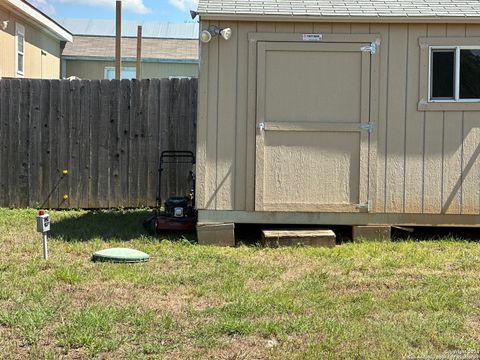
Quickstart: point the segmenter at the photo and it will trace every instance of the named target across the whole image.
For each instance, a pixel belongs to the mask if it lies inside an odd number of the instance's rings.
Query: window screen
[[[431,95],[431,99],[453,99],[455,95],[454,88],[455,80],[455,50],[432,50],[432,64]]]
[[[470,49],[466,50],[460,49],[460,99],[480,99],[480,50],[474,50]]]

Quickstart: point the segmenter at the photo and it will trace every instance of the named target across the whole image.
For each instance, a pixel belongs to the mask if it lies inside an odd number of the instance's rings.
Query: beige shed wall
[[[377,129],[377,172],[371,175],[377,178],[377,190],[373,202],[373,212],[381,213],[442,214],[480,214],[480,111],[418,111],[419,93],[420,52],[419,37],[457,37],[480,36],[480,25],[446,24],[287,23],[222,21],[217,23],[204,21],[201,25],[202,30],[212,24],[233,28],[233,38],[229,41],[213,39],[209,44],[202,44],[199,92],[199,106],[197,156],[197,205],[199,209],[220,210],[254,210],[255,129],[247,124],[248,62],[248,32],[281,32],[355,34],[380,34],[381,42],[377,55],[380,61],[379,91]]]
[[[39,28],[30,24],[27,19],[22,18],[5,9],[0,6],[0,20],[9,20],[8,26],[5,31],[0,28],[0,77],[16,77],[15,60],[16,56],[15,37],[15,33],[16,23],[19,23],[25,27],[25,65],[24,78],[31,78],[56,79],[60,78],[60,41],[56,39],[44,32]],[[41,54],[42,49],[47,55]]]
[[[155,78],[167,78],[170,76],[198,77],[198,64],[168,63],[142,63],[142,79]],[[107,61],[96,61],[74,60],[66,60],[66,77],[76,76],[82,79],[88,79],[92,80],[99,79],[104,79],[105,71],[105,67],[114,67],[116,63]],[[135,68],[136,64],[133,62],[123,62],[121,67],[131,67]]]

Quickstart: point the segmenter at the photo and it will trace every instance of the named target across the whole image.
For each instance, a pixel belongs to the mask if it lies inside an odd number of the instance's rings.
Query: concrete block
[[[332,230],[324,229],[318,230],[311,229],[307,230],[262,230],[262,237],[264,246],[272,247],[287,246],[296,246],[329,247],[334,247],[336,243],[336,235]]]
[[[363,240],[372,241],[391,241],[391,226],[378,225],[372,226],[352,226],[352,235],[353,241],[359,241]]]
[[[200,245],[227,246],[235,247],[234,223],[198,223],[197,226],[197,238]]]

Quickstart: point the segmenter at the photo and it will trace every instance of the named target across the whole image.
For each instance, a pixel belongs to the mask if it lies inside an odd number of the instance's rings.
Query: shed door
[[[260,211],[298,211],[357,212],[367,205],[368,177],[368,140],[370,77],[370,52],[361,51],[361,47],[369,44],[349,43],[306,43],[284,42],[259,42],[257,65],[257,109],[256,162],[256,191],[255,210]]]

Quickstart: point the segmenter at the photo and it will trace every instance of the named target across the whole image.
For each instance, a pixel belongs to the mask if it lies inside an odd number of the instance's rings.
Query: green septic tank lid
[[[92,261],[105,261],[119,263],[134,263],[145,262],[149,260],[149,255],[143,252],[134,249],[124,248],[111,248],[95,252],[92,256]]]

